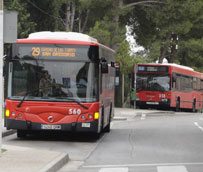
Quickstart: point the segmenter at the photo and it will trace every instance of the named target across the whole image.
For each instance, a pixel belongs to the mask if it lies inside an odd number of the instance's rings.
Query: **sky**
[[[130,30],[130,26],[126,26],[126,31],[127,29],[126,35],[126,39],[130,44],[131,51],[134,53],[136,53],[136,52],[144,50],[145,49],[141,46],[137,45],[136,41],[133,36],[132,34],[131,36]]]

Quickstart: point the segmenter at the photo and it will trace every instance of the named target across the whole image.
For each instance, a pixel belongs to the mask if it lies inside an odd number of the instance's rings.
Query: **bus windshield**
[[[147,73],[145,74],[137,74],[137,81],[136,90],[139,91],[160,91],[162,92],[171,90],[170,89],[170,75],[166,74],[152,74]]]
[[[96,72],[97,68],[96,63],[75,61],[74,62],[68,61],[39,60],[13,60],[9,62],[9,67],[8,86],[9,84],[8,93],[8,98],[16,100],[21,100],[25,96],[25,100],[36,101],[73,101],[73,100],[81,102],[92,102],[98,100],[98,81],[96,76],[98,72]]]

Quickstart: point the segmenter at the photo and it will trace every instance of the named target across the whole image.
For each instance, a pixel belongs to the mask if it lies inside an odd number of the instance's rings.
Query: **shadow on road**
[[[35,132],[27,134],[28,135],[24,138],[17,138],[17,140],[25,140],[42,141],[56,141],[73,142],[97,142],[103,135],[103,133],[99,135],[94,133],[82,133],[68,132],[64,132],[58,131],[60,132],[54,131],[38,131],[40,132]]]

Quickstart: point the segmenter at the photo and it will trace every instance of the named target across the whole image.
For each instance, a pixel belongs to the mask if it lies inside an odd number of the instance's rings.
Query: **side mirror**
[[[6,74],[6,65],[7,55],[4,55],[3,58],[3,75],[5,78]]]
[[[7,55],[4,55],[3,57],[3,61],[6,61],[7,57]]]
[[[101,73],[108,73],[108,63],[105,58],[102,58],[101,61]]]
[[[119,62],[115,62],[115,69],[116,73],[115,71],[115,76],[118,77],[120,76],[120,63]]]

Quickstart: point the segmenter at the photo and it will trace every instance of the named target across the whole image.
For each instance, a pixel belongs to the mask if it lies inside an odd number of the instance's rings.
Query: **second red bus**
[[[167,109],[172,108],[178,111],[181,109],[189,109],[194,112],[198,110],[202,109],[203,93],[203,74],[195,71],[191,68],[175,64],[139,64],[134,67],[133,76],[133,87],[136,87],[136,105],[141,108],[148,108],[150,107],[160,109]]]

